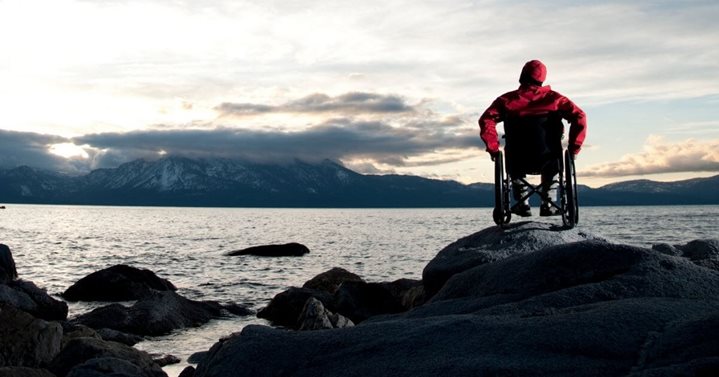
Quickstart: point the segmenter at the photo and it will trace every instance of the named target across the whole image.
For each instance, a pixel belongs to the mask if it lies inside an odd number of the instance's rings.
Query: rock
[[[32,282],[21,280],[16,280],[4,285],[0,283],[0,303],[4,303],[15,307],[31,314],[36,317],[47,320],[64,320],[67,316],[68,308],[66,303],[55,299],[50,296],[43,290],[34,285]]]
[[[314,297],[323,303],[324,306],[330,310],[334,311],[333,297],[327,292],[312,289],[292,287],[287,290],[276,295],[267,306],[258,312],[257,317],[270,320],[273,324],[290,328],[297,329],[299,318],[305,304],[310,297]]]
[[[361,322],[373,316],[383,314],[398,313],[406,311],[402,304],[402,298],[397,289],[389,283],[344,282],[334,295],[334,301],[337,312],[349,318],[355,323]]]
[[[36,318],[31,315],[12,306],[0,303],[0,367],[12,366],[23,367],[40,367],[51,361],[60,351],[63,333],[62,326],[55,322],[49,322]]]
[[[299,318],[299,330],[303,331],[350,327],[355,325],[352,321],[341,315],[328,311],[320,301],[312,297],[309,297]]]
[[[112,341],[124,344],[130,346],[132,346],[144,340],[142,336],[135,335],[122,332],[108,328],[101,328],[97,329],[97,333],[101,338],[106,341]]]
[[[195,375],[195,368],[191,366],[189,366],[184,369],[181,372],[178,376],[179,377],[194,377]]]
[[[119,343],[105,341],[93,338],[77,338],[71,340],[67,344],[49,365],[49,369],[59,377],[68,376],[70,372],[76,368],[83,370],[96,370],[103,366],[112,370],[117,370],[123,373],[129,370],[137,371],[137,369],[129,367],[128,363],[138,368],[143,372],[139,376],[156,377],[168,377],[147,353]],[[100,359],[87,364],[85,362]],[[76,377],[83,376],[76,373]],[[119,363],[117,359],[124,361]]]
[[[684,245],[675,245],[675,247],[682,251],[682,256],[686,257],[693,261],[712,259],[716,260],[719,259],[719,239],[702,239],[691,241]]]
[[[293,256],[301,256],[310,252],[306,246],[298,243],[289,243],[285,244],[279,244],[256,246],[240,250],[231,251],[225,255],[229,256],[248,255],[272,257]]]
[[[66,320],[68,313],[68,307],[67,303],[56,299],[47,294],[46,290],[40,288],[30,281],[21,280],[17,280],[9,284],[9,286],[16,290],[25,294],[34,302],[34,308],[28,312],[39,318],[47,320]]]
[[[601,238],[582,231],[576,228],[570,230],[550,224],[531,222],[521,222],[510,224],[504,228],[498,227],[490,227],[458,240],[441,250],[436,257],[429,262],[422,274],[427,298],[433,296],[444,284],[453,275],[479,265],[503,259],[515,255],[522,255],[551,246],[590,239],[601,239]]]
[[[71,340],[77,338],[82,338],[89,337],[99,339],[103,339],[95,330],[83,325],[77,325],[66,322],[63,325],[63,332],[62,349]]]
[[[256,313],[246,305],[239,304],[235,303],[228,303],[230,304],[221,305],[223,309],[227,311],[231,314],[238,316],[246,316],[251,315]]]
[[[23,367],[0,367],[0,377],[56,377],[55,375],[48,371],[44,369],[40,369]]]
[[[319,274],[303,284],[303,288],[315,289],[325,291],[331,294],[334,294],[342,283],[348,281],[361,282],[365,281],[361,277],[342,268],[334,267],[334,268]]]
[[[169,365],[180,363],[181,361],[182,360],[177,357],[172,355],[163,355],[159,357],[154,357],[153,360],[155,363],[162,367]]]
[[[141,299],[154,291],[175,291],[176,287],[166,279],[159,278],[150,270],[137,268],[125,265],[117,265],[92,273],[82,278],[66,290],[62,295],[66,300],[73,301],[125,301]]]
[[[453,275],[428,302],[402,314],[374,316],[354,327],[333,331],[309,331],[295,332],[255,325],[246,326],[241,333],[217,342],[196,368],[195,377],[212,377],[228,375],[265,376],[287,375],[302,377],[323,375],[435,377],[438,373],[454,376],[496,375],[569,376],[634,376],[714,375],[719,364],[717,332],[719,324],[719,273],[696,265],[687,259],[666,255],[652,250],[598,240],[583,240],[544,247],[533,252],[515,253],[511,258],[488,256],[492,261],[469,268]],[[532,230],[521,235],[514,233],[510,244],[531,243],[537,238]],[[528,227],[542,229],[542,225],[530,223]],[[385,287],[386,295],[396,299]]]
[[[207,355],[209,351],[199,351],[201,352],[196,352],[192,354],[188,357],[187,362],[193,364],[197,364],[203,360]]]
[[[672,245],[665,243],[660,243],[658,244],[654,244],[651,248],[656,251],[657,251],[666,255],[675,256],[681,256],[682,253],[683,252]]]
[[[10,248],[4,244],[0,244],[0,284],[6,284],[11,281],[16,279],[18,277],[15,264]]]
[[[67,377],[152,377],[156,376],[153,372],[143,370],[138,366],[128,361],[112,357],[101,357],[91,359],[74,367],[68,372]]]
[[[155,336],[166,334],[176,329],[188,327],[195,327],[205,323],[214,318],[220,317],[222,313],[222,307],[215,302],[206,302],[189,300],[171,291],[153,291],[130,307],[126,307],[120,304],[113,304],[99,308],[73,319],[73,323],[85,325],[96,329],[107,328],[131,334]]]

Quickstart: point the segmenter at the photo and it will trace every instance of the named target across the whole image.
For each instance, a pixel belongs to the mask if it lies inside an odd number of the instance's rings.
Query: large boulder
[[[298,243],[288,243],[286,244],[277,244],[256,246],[230,252],[225,255],[231,256],[248,255],[271,257],[294,256],[301,256],[310,252],[306,246]]]
[[[688,260],[647,249],[589,239],[552,245],[536,250],[493,257],[486,263],[480,263],[452,275],[430,301],[405,313],[372,317],[354,327],[339,330],[296,332],[255,325],[245,327],[242,332],[216,343],[197,367],[196,377],[291,375],[297,377],[323,375],[382,376],[434,376],[439,373],[455,376],[501,375],[564,376],[654,376],[691,375],[680,371],[689,370],[692,375],[713,375],[719,358],[715,334],[719,332],[719,273],[696,265]],[[517,245],[536,241],[536,232],[528,230],[512,237],[506,244]],[[522,226],[544,230],[544,226],[531,223]]]
[[[331,294],[335,293],[342,283],[351,281],[352,282],[364,282],[364,280],[359,276],[340,267],[335,267],[317,275],[303,284],[303,288],[315,289],[325,291]]]
[[[15,264],[10,248],[4,244],[0,244],[0,284],[5,284],[17,278],[18,277]]]
[[[33,316],[47,320],[63,320],[67,318],[68,311],[68,307],[66,303],[55,299],[49,295],[45,290],[38,287],[33,283],[29,281],[19,280],[15,280],[5,284],[0,284],[0,303],[3,303],[14,306],[33,315]]]
[[[55,358],[49,366],[49,370],[59,377],[71,376],[76,377],[83,376],[91,370],[108,367],[112,370],[124,373],[128,371],[143,371],[132,376],[151,377],[167,377],[159,365],[157,365],[147,353],[119,343],[105,341],[93,338],[77,338],[70,341]],[[77,367],[78,371],[74,371]]]
[[[60,351],[63,334],[62,326],[55,322],[49,322],[39,319],[12,306],[0,303],[0,367],[41,367],[50,362]]]
[[[127,307],[116,303],[98,308],[88,313],[79,316],[71,321],[76,324],[81,324],[96,329],[107,328],[130,334],[155,336],[166,334],[176,329],[188,327],[196,327],[216,318],[223,316],[225,312],[221,304],[211,301],[196,301],[185,298],[172,291],[153,291],[130,307]]]
[[[94,272],[84,277],[71,286],[63,293],[63,297],[70,301],[125,301],[141,299],[156,291],[175,291],[176,287],[169,281],[159,277],[150,270],[137,268],[126,265],[115,265],[99,271]]]
[[[433,296],[451,276],[476,266],[504,259],[511,256],[525,254],[552,246],[590,239],[602,239],[602,238],[583,231],[578,228],[568,229],[550,224],[531,222],[521,222],[510,224],[504,227],[490,227],[458,240],[441,250],[427,265],[423,271],[423,280],[427,297]]]
[[[276,325],[294,329],[299,329],[299,318],[308,299],[312,297],[320,301],[327,308],[332,311],[335,310],[333,298],[330,294],[324,291],[306,288],[291,287],[275,296],[266,307],[262,309],[257,313],[257,317],[266,319]]]

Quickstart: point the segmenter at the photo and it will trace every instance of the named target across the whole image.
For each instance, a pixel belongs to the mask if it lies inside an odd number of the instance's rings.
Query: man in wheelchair
[[[573,160],[579,152],[585,138],[587,124],[585,113],[568,98],[554,91],[548,86],[543,86],[547,72],[545,65],[537,59],[526,63],[521,71],[519,89],[503,94],[492,102],[479,119],[480,135],[493,161],[502,157],[496,127],[497,123],[503,122],[505,130],[505,148],[507,171],[511,180],[512,195],[516,203],[511,208],[511,213],[521,216],[532,216],[528,198],[536,189],[525,181],[526,174],[541,174],[541,185],[539,191],[542,202],[540,209],[540,216],[551,216],[563,214],[560,207],[555,204],[556,198],[557,178],[563,166],[561,141],[564,131],[562,119],[567,120],[570,124],[567,156]],[[504,222],[510,222],[508,216]]]

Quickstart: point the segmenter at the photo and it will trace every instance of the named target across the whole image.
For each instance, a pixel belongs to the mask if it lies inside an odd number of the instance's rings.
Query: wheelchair
[[[513,188],[525,193],[516,202],[524,201],[536,193],[549,205],[559,210],[564,227],[572,228],[578,223],[579,215],[576,174],[574,160],[569,150],[563,150],[562,142],[564,126],[560,117],[556,113],[539,116],[525,116],[504,120],[505,133],[503,137],[505,141],[504,154],[501,150],[495,157],[495,185],[494,189],[495,203],[493,214],[494,221],[499,227],[510,223],[512,215],[510,197],[514,184],[523,186]],[[526,175],[539,175],[543,173],[554,174],[558,178],[551,183],[557,188],[557,198],[549,198],[542,185],[533,185],[525,179]]]

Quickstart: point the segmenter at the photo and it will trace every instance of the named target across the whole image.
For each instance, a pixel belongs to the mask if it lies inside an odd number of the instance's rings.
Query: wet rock
[[[57,322],[49,322],[36,318],[31,315],[12,306],[0,303],[0,367],[12,366],[25,367],[40,367],[51,361],[60,351],[63,333],[62,327]]]
[[[28,296],[34,305],[26,311],[39,318],[47,320],[66,320],[68,313],[68,308],[67,303],[56,299],[47,294],[46,290],[38,287],[32,282],[23,280],[17,280],[7,285],[18,292]]]
[[[342,268],[334,267],[334,268],[319,274],[303,284],[303,288],[306,288],[319,290],[334,294],[342,283],[348,281],[361,282],[365,281],[361,277]]]
[[[203,360],[207,355],[209,351],[199,351],[201,352],[196,352],[192,354],[188,357],[187,362],[193,364],[197,364]]]
[[[178,376],[179,377],[194,377],[195,375],[195,368],[191,366],[189,366],[184,369],[181,372]]]
[[[250,255],[271,257],[294,256],[301,256],[310,252],[306,246],[298,243],[289,243],[285,244],[279,244],[256,246],[244,249],[232,251],[226,254],[229,256]]]
[[[155,291],[175,291],[176,287],[166,279],[160,278],[151,271],[146,269],[141,269],[125,265],[116,265],[87,275],[68,288],[63,294],[64,299],[71,301],[127,301],[140,299]]]
[[[352,321],[341,315],[328,311],[320,301],[312,297],[307,300],[299,319],[299,330],[303,331],[340,328],[355,326]]]
[[[330,310],[334,311],[333,296],[326,292],[312,289],[292,287],[287,290],[276,295],[267,306],[258,312],[257,317],[270,320],[273,324],[290,328],[297,329],[299,318],[305,304],[310,297],[314,297],[320,301]]]
[[[454,376],[500,375],[565,376],[650,376],[713,375],[717,369],[719,343],[716,338],[719,308],[719,273],[696,265],[687,259],[666,255],[652,250],[598,240],[585,240],[551,245],[533,251],[519,252],[508,258],[504,249],[499,257],[488,255],[491,261],[470,267],[452,275],[428,302],[402,314],[374,316],[352,328],[343,330],[294,332],[257,325],[246,326],[241,333],[222,340],[214,345],[196,370],[196,377],[231,375],[236,371],[256,377],[283,375],[300,377],[321,375],[394,376],[435,376],[439,372]],[[504,244],[515,245],[534,242],[538,235],[533,231],[515,234]],[[524,227],[536,228],[549,237],[544,226],[531,223]],[[477,244],[497,242],[478,239]],[[385,288],[386,297],[396,298]]]
[[[235,303],[230,303],[228,304],[220,305],[222,308],[231,314],[238,316],[246,316],[251,315],[256,313],[246,305],[239,304]]]
[[[23,367],[0,367],[0,377],[56,377],[55,375],[48,371],[44,369],[40,369]]]
[[[83,376],[82,372],[88,370],[97,370],[101,368],[106,368],[123,373],[130,371],[143,371],[139,376],[148,377],[168,377],[147,353],[119,343],[105,341],[93,338],[77,338],[70,340],[49,366],[49,370],[55,373],[58,377],[71,376],[70,372],[77,368],[79,369],[73,377]]]
[[[116,342],[124,344],[129,346],[133,346],[145,339],[141,336],[130,334],[107,328],[101,328],[96,330],[98,335],[104,340]]]
[[[182,360],[177,357],[172,355],[163,355],[159,357],[154,357],[153,360],[155,363],[162,367],[169,365],[180,363],[181,361]]]
[[[5,284],[11,281],[16,279],[18,277],[15,264],[10,248],[4,244],[0,244],[0,284]]]
[[[521,222],[510,224],[506,228],[490,227],[458,240],[441,250],[435,258],[430,261],[423,271],[423,280],[427,298],[433,296],[451,276],[476,266],[504,259],[511,256],[525,254],[551,246],[591,239],[601,239],[600,237],[581,231],[580,228],[567,229],[549,224],[532,222]]]
[[[66,322],[62,324],[63,328],[63,334],[62,347],[64,348],[67,343],[71,340],[77,338],[82,338],[89,337],[99,339],[103,338],[93,329],[86,326],[73,324]]]
[[[189,300],[171,291],[153,291],[130,307],[119,304],[113,304],[99,308],[73,319],[73,323],[82,324],[95,329],[107,328],[131,334],[156,336],[166,334],[176,329],[188,327],[196,327],[222,315],[222,306],[214,302],[206,302]]]

